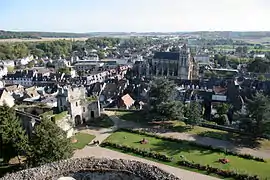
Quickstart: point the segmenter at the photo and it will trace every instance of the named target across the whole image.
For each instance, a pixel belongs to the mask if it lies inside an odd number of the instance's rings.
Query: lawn
[[[172,121],[172,126],[171,124],[168,128],[172,129],[178,132],[185,132],[191,134],[196,134],[196,135],[209,137],[224,140],[231,140],[231,139],[234,135],[235,134],[229,133],[225,131],[214,129],[199,126],[195,126],[192,128],[184,123],[185,122],[179,121]]]
[[[120,119],[128,121],[131,121],[143,124],[147,124],[148,120],[150,120],[154,118],[154,115],[152,114],[148,114],[143,111],[137,111],[133,112],[125,111],[115,111],[115,115],[119,117]]]
[[[186,125],[184,122],[180,121],[169,121],[171,122],[168,126],[168,124],[164,127],[168,127],[166,128],[171,129],[177,132],[184,132],[192,134],[194,134],[202,136],[210,137],[218,139],[226,140],[230,140],[231,135],[232,137],[231,133],[224,131],[208,128],[198,126],[194,126],[194,128],[193,129]],[[128,121],[132,121],[140,123],[147,123],[147,120],[145,120],[146,116],[143,112],[125,112],[117,111],[116,114],[119,118]]]
[[[112,120],[107,116],[109,115],[104,114],[103,113],[100,117],[96,118],[95,119],[88,122],[87,121],[87,125],[91,126],[98,127],[108,128],[114,126],[114,124]]]
[[[72,143],[72,147],[75,149],[81,149],[83,148],[92,141],[95,137],[96,136],[85,133],[77,133],[76,135],[72,137],[72,139],[76,139],[78,141],[74,143]]]
[[[266,139],[256,140],[252,140],[251,142],[251,138],[246,136],[241,135],[234,133],[232,133],[225,131],[209,128],[207,128],[199,126],[195,126],[192,128],[181,121],[170,121],[171,123],[166,125],[165,127],[174,131],[179,132],[183,132],[191,134],[218,139],[229,141],[236,144],[241,144],[262,150],[270,150],[270,141]],[[147,119],[149,120],[154,117],[152,116],[154,115],[146,115],[145,113],[141,112],[123,112],[117,111],[116,114],[119,118],[124,120],[137,122],[143,124],[147,124]]]
[[[253,175],[257,175],[261,178],[265,179],[266,178],[270,178],[270,172],[269,174],[270,165],[269,161],[266,163],[240,158],[236,156],[227,155],[223,153],[219,153],[203,148],[199,148],[191,145],[187,143],[179,143],[162,140],[151,137],[125,132],[115,132],[105,141],[107,141],[119,144],[127,145],[133,147],[141,149],[145,149],[158,152],[169,156],[173,158],[172,166],[177,166],[176,162],[182,159],[180,156],[184,156],[184,158],[190,161],[201,164],[208,165],[226,170],[231,170],[236,171],[240,173],[247,173]],[[230,164],[221,164],[216,161],[220,158],[224,158],[225,157],[230,160]],[[138,142],[144,138],[145,138],[150,142],[147,144],[141,144]]]

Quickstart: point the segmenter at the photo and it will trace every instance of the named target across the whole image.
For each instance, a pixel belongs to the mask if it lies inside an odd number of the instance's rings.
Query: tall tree
[[[193,127],[195,125],[199,124],[199,123],[201,119],[201,107],[199,103],[195,101],[190,102],[187,106],[185,111],[185,115],[187,119],[186,118],[186,123],[191,125]]]
[[[179,101],[168,101],[170,102],[165,102],[158,105],[157,110],[160,116],[168,118],[172,120],[181,120],[183,117],[183,108],[184,108],[183,104]]]
[[[150,103],[152,107],[153,105],[154,110],[156,110],[158,105],[159,105],[162,103],[167,102],[172,100],[174,95],[175,89],[175,84],[167,79],[163,78],[157,78],[151,83],[150,92],[150,96],[151,100]]]
[[[15,110],[11,108],[6,105],[2,106],[0,106],[0,122],[1,148],[1,154],[5,162],[7,162],[12,158],[16,156],[18,157],[21,155],[26,155],[29,151],[29,143],[28,138],[25,131],[23,129],[20,122],[16,116]]]
[[[262,73],[266,73],[270,72],[270,62],[261,58],[254,58],[256,59],[247,64],[247,69],[249,72]]]
[[[47,119],[42,119],[41,123],[35,127],[35,131],[33,136],[31,140],[31,156],[29,160],[30,165],[34,166],[38,166],[47,163],[64,159],[70,158],[72,155],[73,149],[72,149],[70,140],[66,137],[66,133],[60,128],[51,121]]]
[[[270,101],[269,97],[264,95],[261,93],[257,93],[253,99],[252,100],[248,100],[247,106],[248,114],[248,118],[250,126],[249,127],[249,131],[254,133],[254,137],[255,135],[257,137],[262,135],[265,133],[269,133],[270,125]]]

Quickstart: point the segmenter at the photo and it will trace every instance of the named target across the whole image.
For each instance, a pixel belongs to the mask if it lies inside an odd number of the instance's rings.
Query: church
[[[148,61],[146,69],[146,76],[151,77],[156,77],[160,76],[167,77],[171,79],[187,79],[189,80],[198,79],[198,67],[194,59],[191,55],[190,53],[190,49],[184,44],[185,45],[179,47],[174,50],[176,51],[164,52],[156,52],[153,57],[153,58]]]

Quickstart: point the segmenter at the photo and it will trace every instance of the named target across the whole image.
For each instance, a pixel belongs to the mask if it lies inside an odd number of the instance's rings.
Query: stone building
[[[90,97],[86,97],[86,91],[85,87],[77,87],[69,86],[67,87],[60,87],[58,90],[57,100],[58,108],[59,112],[68,111],[75,126],[79,125],[88,121],[92,119],[100,116],[100,106],[98,98]]]
[[[194,59],[191,55],[190,53],[190,49],[185,45],[183,45],[183,46],[176,49],[176,51],[172,52],[156,52],[154,55],[153,59],[149,59],[146,69],[146,76],[151,76],[149,77],[158,76],[167,76],[168,78],[175,79],[197,79],[198,77],[198,68]]]

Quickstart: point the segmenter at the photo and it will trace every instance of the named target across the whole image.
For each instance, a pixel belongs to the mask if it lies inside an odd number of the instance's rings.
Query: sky
[[[270,0],[0,0],[0,30],[25,31],[39,31],[62,32],[75,32],[79,33],[88,32],[162,32],[189,31],[270,31]]]

